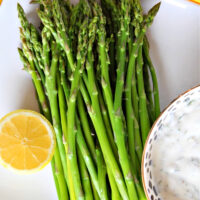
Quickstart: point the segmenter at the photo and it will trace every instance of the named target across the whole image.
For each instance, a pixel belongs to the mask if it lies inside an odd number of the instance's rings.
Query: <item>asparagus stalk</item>
[[[106,107],[106,106],[103,99],[102,95],[99,90],[99,99],[102,112],[102,114],[105,125],[106,128],[108,133],[108,138],[114,154],[116,159],[118,160],[118,154],[116,144],[114,140],[114,135],[112,131],[112,127],[111,126],[110,121]]]
[[[56,75],[58,67],[58,48],[54,42],[52,42],[52,58],[51,67],[47,66],[46,65],[45,72],[46,79],[45,83],[45,87],[47,91],[47,94],[48,96],[51,109],[52,118],[53,124],[55,131],[58,144],[59,151],[60,151],[63,168],[65,173],[66,179],[67,181],[67,166],[65,149],[62,140],[62,131],[61,126],[59,113],[57,96],[56,79]]]
[[[128,12],[129,12],[129,8],[126,1],[126,4],[125,1],[123,1],[121,2],[122,12],[125,12],[124,17],[122,17],[121,21],[121,25],[120,30],[118,34],[118,38],[119,42],[118,43],[119,47],[118,49],[119,53],[117,53],[118,58],[119,62],[118,61],[117,76],[116,85],[114,101],[114,111],[118,113],[121,108],[122,104],[122,98],[124,82],[124,74],[126,59],[126,51],[127,43],[129,32],[128,28],[129,26],[130,20]]]
[[[142,149],[140,138],[133,135],[139,134],[135,132],[133,123],[134,124],[135,123],[134,118],[135,118],[132,103],[131,89],[132,79],[132,75],[135,74],[135,61],[137,56],[138,50],[142,44],[143,37],[143,33],[141,33],[139,37],[137,39],[133,44],[132,50],[128,66],[128,68],[126,80],[126,88],[125,92],[126,98],[126,117],[128,132],[128,139],[129,151],[131,158],[132,163],[134,167],[132,168],[135,169],[136,165],[135,144],[136,142],[139,146],[140,144],[139,148]],[[136,173],[136,170],[133,170],[135,176]],[[135,142],[135,139],[139,140]]]
[[[100,192],[98,182],[96,169],[90,154],[83,136],[82,133],[80,126],[80,122],[78,122],[77,120],[78,126],[77,138],[77,142],[83,158],[84,160],[91,177],[92,181],[93,182],[96,189],[99,193],[100,196]],[[61,118],[61,122],[63,122],[63,127],[64,135],[66,135],[65,132],[67,132],[67,127],[66,123],[67,121],[67,117],[65,112],[62,112],[66,109],[62,109],[65,104],[64,101],[64,97],[62,93],[62,89],[60,88],[59,92],[60,106]],[[69,102],[69,91],[65,94],[66,100],[66,102]],[[83,101],[78,107],[82,110],[78,112],[81,112],[85,108],[82,108],[83,104]],[[86,130],[90,133],[91,132],[88,126],[85,130]],[[81,101],[83,100],[79,99],[81,98],[80,93],[78,96],[78,100]],[[67,138],[68,138],[68,135],[64,137]],[[63,66],[63,62],[61,66],[62,68]],[[71,184],[73,184],[72,181]],[[86,123],[88,123],[87,121]],[[68,139],[66,140],[68,141]],[[67,146],[67,144],[65,145]],[[67,147],[65,148],[67,149]],[[67,150],[65,151],[67,152]],[[71,174],[70,172],[69,174]],[[61,70],[62,72],[62,69]],[[67,85],[66,86],[67,88]],[[65,142],[66,144],[66,141]],[[93,141],[92,142],[93,144]],[[96,155],[95,156],[96,158]],[[70,170],[70,167],[69,168]]]
[[[89,111],[90,114],[92,114],[91,116],[92,119],[94,124],[96,125],[96,130],[97,128],[96,119],[96,115],[100,115],[99,116],[98,118],[102,120],[102,117],[100,113],[99,102],[98,97],[98,93],[97,89],[95,85],[94,73],[91,70],[94,68],[91,65],[93,60],[89,59],[90,63],[88,63],[89,66],[87,67],[88,73],[89,82],[92,84],[92,88],[89,90],[92,90],[91,95],[92,103],[94,109],[96,110],[92,111]],[[103,54],[102,57],[103,60],[105,65],[104,66],[105,68],[108,67],[106,62],[105,60],[105,56],[104,52],[100,52]],[[106,76],[108,80],[109,78],[108,73],[108,69],[105,69],[104,72],[103,71],[105,78]],[[117,163],[116,162],[113,156],[113,154],[112,152],[110,156],[113,161],[114,161],[113,164]],[[118,180],[115,180],[118,182],[118,186],[120,186],[122,192],[124,193],[123,188]],[[103,121],[101,121],[102,132],[104,130],[105,130],[103,123]],[[102,43],[100,46],[100,51],[104,51],[104,50],[102,46],[104,45]],[[103,151],[105,158],[107,157]],[[117,170],[118,170],[117,164],[116,166]],[[96,114],[93,114],[91,113],[93,112]],[[109,150],[108,152],[110,152],[110,147]],[[110,91],[112,90],[110,89],[109,89]],[[114,176],[116,175],[114,174],[113,174]],[[99,132],[99,127],[98,130]],[[101,141],[100,144],[101,146]],[[104,148],[103,146],[102,149]],[[103,42],[103,39],[102,40]]]
[[[133,47],[132,48],[129,62],[128,67],[126,83],[126,93],[125,91],[126,97],[126,107],[127,123],[129,139],[129,149],[134,167],[136,165],[135,160],[135,149],[131,148],[135,145],[134,139],[136,139],[137,146],[137,150],[142,149],[142,147],[138,131],[136,136],[134,138],[134,129],[132,125],[134,122],[137,123],[134,114],[134,111],[132,105],[131,86],[131,82],[133,78],[134,80],[133,91],[133,100],[134,104],[133,105],[135,108],[135,112],[138,113],[138,107],[137,100],[138,98],[136,90],[135,77],[135,61],[137,56],[138,48],[141,49],[141,47],[143,43],[143,38],[146,31],[146,26],[149,26],[149,23],[152,23],[153,17],[157,10],[157,6],[156,8],[155,6],[152,12],[151,10],[146,18],[146,23],[143,28],[141,32],[136,40],[137,42],[133,43]],[[148,121],[149,119],[147,118],[148,114],[145,114],[145,109],[141,110],[143,108],[145,108],[145,100],[142,107],[140,102],[139,101],[140,108],[141,114],[142,112],[141,120],[143,124],[146,122],[148,128]],[[141,152],[138,152],[139,156],[139,159],[141,156]],[[139,90],[139,94],[141,98],[141,90]],[[143,80],[139,82],[142,84]],[[136,114],[137,119],[138,118],[138,114]],[[145,119],[144,115],[145,116],[147,117]],[[147,128],[146,132],[149,129]],[[139,64],[142,65],[142,63]],[[133,126],[137,126],[137,124],[136,125]],[[144,132],[144,130],[141,131]]]
[[[158,83],[156,75],[155,69],[150,58],[149,54],[149,50],[147,38],[145,36],[144,43],[144,48],[145,60],[147,61],[150,71],[153,83],[153,93],[154,97],[155,113],[155,118],[157,118],[159,116],[160,112],[160,107],[159,94]]]
[[[63,143],[65,147],[66,154],[68,154],[68,143],[67,145],[68,137],[67,119],[66,111],[67,113],[67,107],[65,101],[64,93],[61,85],[60,80],[59,73],[57,76],[58,94],[59,103],[60,115],[61,123],[63,134]],[[75,196],[75,192],[72,177],[72,169],[70,167],[70,161],[68,157],[67,158],[67,175],[68,185],[70,197],[70,199],[76,199]],[[60,57],[60,71],[61,69],[63,64],[61,60],[62,60]]]
[[[76,198],[79,199],[84,199],[84,196],[81,183],[78,166],[76,154],[76,135],[77,131],[75,125],[75,114],[76,96],[76,92],[78,92],[74,90],[74,94],[73,92],[70,96],[68,107],[67,115],[68,131],[70,133],[68,141],[69,144],[68,149],[68,157],[70,161],[70,166],[72,173],[73,185],[75,190]]]
[[[100,111],[97,104],[95,107],[98,107],[94,109],[96,110],[97,108],[97,114],[93,109],[92,111],[88,104],[89,111],[88,109],[88,111],[90,115],[98,135],[98,139],[100,143],[103,154],[106,160],[108,160],[108,164],[109,166],[112,170],[113,175],[118,186],[120,192],[123,198],[124,199],[128,199],[128,198],[125,185],[124,186],[124,181],[118,165],[116,161],[113,153],[110,147],[107,137],[105,128],[103,122],[102,116],[100,115]]]
[[[35,67],[33,63],[30,64],[28,60],[25,55],[26,54],[32,55],[31,54],[31,52],[27,49],[21,50],[23,49],[18,48],[18,52],[20,56],[20,58],[24,65],[24,68],[31,76],[37,92],[39,101],[45,116],[49,119],[50,119],[50,114],[49,110],[47,106],[48,106],[48,101],[47,103],[46,97],[43,91],[43,88],[40,77],[38,75],[35,69]],[[24,53],[24,51],[27,51],[29,52]]]
[[[76,119],[77,125],[78,126],[77,141],[79,147],[83,158],[87,167],[89,173],[93,184],[93,186],[99,197],[101,197],[100,188],[98,181],[98,177],[96,169],[90,153],[87,147],[86,143],[84,139],[80,125],[80,123],[78,119]]]
[[[83,100],[80,93],[79,93],[77,98],[78,102],[77,105],[78,103],[78,110],[80,118],[84,133],[87,143],[87,144],[92,155],[93,160],[96,161],[96,156],[94,140],[92,136],[92,131],[91,133],[90,127],[87,116]]]
[[[141,128],[143,144],[145,143],[147,135],[150,129],[150,122],[148,113],[147,106],[146,96],[144,88],[143,71],[143,62],[142,51],[142,47],[140,47],[138,55],[137,68],[138,89],[138,90],[140,102],[139,100],[139,111]],[[157,13],[160,6],[160,3],[158,3],[151,9],[146,17],[145,16],[144,22],[145,24],[143,29],[142,27],[142,31],[145,32],[147,27],[151,24],[154,18]]]
[[[79,83],[80,78],[83,68],[85,60],[81,60],[81,56],[85,56],[86,49],[85,43],[87,40],[87,35],[85,34],[87,22],[87,18],[82,26],[82,28],[79,35],[79,44],[77,56],[77,65],[74,72],[72,79],[71,87],[70,92],[67,115],[68,131],[70,134],[68,138],[69,142],[68,155],[70,162],[70,166],[73,171],[72,170],[73,178],[72,176],[76,195],[76,198],[80,199],[84,199],[83,193],[82,190],[81,182],[79,174],[79,170],[77,165],[76,150],[76,146],[75,117],[75,113],[76,107],[75,109],[76,104],[77,90]]]
[[[110,184],[111,188],[111,199],[114,200],[120,200],[121,198],[119,191],[116,184],[115,180],[111,171],[109,167],[107,167],[107,171]]]
[[[80,149],[78,147],[78,154],[80,169],[81,173],[81,177],[83,184],[84,191],[85,195],[85,200],[92,200],[93,198],[92,190],[90,180],[89,173],[88,175],[87,169],[85,165],[85,163],[82,156]]]
[[[138,180],[143,146],[151,124],[160,112],[157,80],[154,68],[150,59],[148,42],[145,35],[147,28],[152,22],[160,4],[153,7],[146,16],[143,16],[139,0],[130,1],[124,0],[120,2],[113,0],[101,0],[101,4],[91,1],[82,0],[75,6],[71,6],[68,2],[56,0],[51,1],[41,0],[38,14],[44,26],[41,33],[28,22],[22,9],[18,5],[19,16],[22,24],[21,37],[23,46],[19,53],[26,69],[31,74],[38,96],[39,104],[45,116],[52,120],[56,133],[58,147],[55,154],[55,159],[51,162],[59,199],[68,199],[68,187],[70,199],[110,199],[145,199],[144,192]],[[151,97],[149,82],[143,78],[148,78],[148,69],[150,72],[153,84],[153,101]],[[99,146],[96,151],[95,145],[96,141]],[[144,68],[143,59],[148,68]],[[111,188],[112,197],[108,194]],[[94,137],[90,133],[94,131]]]
[[[92,186],[93,192],[94,200],[100,200],[100,198],[92,182]]]
[[[145,91],[147,98],[147,107],[149,115],[150,122],[151,126],[155,120],[155,111],[154,104],[152,96],[152,92],[150,83],[149,72],[148,66],[146,62],[144,61],[143,73],[144,79],[145,80],[144,83]]]
[[[56,146],[54,154],[55,161],[56,165],[55,166],[55,173],[58,181],[59,189],[60,199],[63,200],[67,200],[69,199],[68,195],[68,191],[66,185],[65,177],[62,175],[64,174],[62,165],[61,160],[59,153],[58,147]],[[54,167],[53,168],[54,170]]]
[[[100,196],[100,192],[97,177],[97,173],[92,159],[83,136],[82,133],[79,123],[80,122],[77,122],[78,124],[77,141],[79,148],[81,152],[86,165],[91,177],[92,181],[93,182],[95,187],[99,194]],[[89,135],[91,132],[88,123],[87,119],[84,113],[84,106],[81,98],[82,98],[80,94],[79,93],[77,98],[78,100],[78,107],[80,115],[80,117],[81,115],[84,121],[85,119],[84,123],[82,123],[85,135],[90,138],[88,141],[92,143],[93,146],[94,144],[93,139],[89,137],[91,137],[91,135]],[[63,89],[64,87],[68,90],[65,91],[66,102],[70,101],[69,100],[69,88],[67,88],[66,82],[65,78],[63,84]],[[64,112],[63,115],[63,123],[65,123],[66,125],[67,117]],[[63,63],[61,63],[61,75],[64,71],[63,66]],[[64,101],[62,98],[62,103],[60,103],[60,108],[61,110],[63,103],[64,105]],[[96,154],[94,151],[93,157],[94,161],[96,158]],[[59,98],[62,96],[63,97],[62,93],[60,93]],[[65,130],[65,128],[67,133],[67,127],[62,129],[63,130]],[[62,111],[61,113],[61,122],[62,120]],[[68,136],[65,137],[68,138]]]
[[[102,84],[106,101],[107,104],[110,117],[112,126],[115,134],[116,142],[118,148],[120,160],[121,165],[125,179],[128,190],[130,200],[131,199],[133,198],[137,199],[137,196],[134,184],[133,177],[131,172],[129,160],[128,155],[126,148],[124,136],[124,130],[122,122],[121,113],[121,104],[120,107],[115,107],[119,110],[115,110],[112,100],[112,94],[110,88],[110,84],[109,79],[107,76],[107,61],[105,60],[107,56],[107,54],[105,50],[105,38],[104,34],[103,26],[101,26],[99,32],[99,49],[102,72]],[[118,97],[118,101],[121,102],[120,97]],[[116,81],[120,81],[119,79]],[[120,104],[116,104],[117,106]]]
[[[51,164],[53,175],[56,188],[58,199],[61,200],[61,194],[59,186],[59,184],[56,174],[56,169],[55,165],[56,167],[55,159],[55,155],[54,155],[51,161]]]
[[[143,144],[145,143],[147,135],[150,129],[150,124],[147,107],[146,96],[144,88],[143,71],[142,72],[143,64],[142,51],[142,47],[140,47],[138,55],[137,72],[138,85],[139,101],[139,111],[141,127],[142,136]]]
[[[21,7],[19,3],[17,5],[18,12],[18,16],[20,20],[22,27],[20,30],[21,39],[26,41],[27,48],[31,51],[31,56],[28,57],[30,63],[35,63],[35,67],[36,67],[41,79],[43,84],[44,84],[44,74],[41,68],[40,69],[41,65],[40,66],[37,59],[41,57],[37,56],[35,56],[35,54],[38,55],[38,49],[42,48],[41,47],[41,45],[38,41],[38,35],[37,31],[32,24],[30,24],[26,18],[23,8]]]
[[[82,84],[80,88],[90,116],[94,125],[98,138],[99,142],[103,152],[103,154],[106,160],[108,160],[108,163],[112,170],[113,175],[116,181],[120,191],[124,199],[128,199],[125,187],[122,176],[116,161],[113,153],[110,147],[106,133],[106,130],[103,121],[100,109],[100,105],[99,104],[97,88],[95,87],[93,87],[93,91],[91,97],[91,101],[89,98],[87,92],[85,92],[85,88],[83,84]],[[88,79],[94,80],[94,75],[95,74],[91,73],[91,77]],[[91,84],[94,84],[94,82],[91,82]]]
[[[31,74],[39,99],[39,103],[45,116],[49,120],[51,119],[49,110],[47,106],[46,98],[44,93],[43,88],[41,85],[40,79],[36,73],[35,68],[33,63],[31,61],[31,67],[30,65],[24,54],[21,49],[18,49],[20,57],[27,71]],[[58,193],[58,197],[62,200],[64,196],[67,200],[68,198],[68,194],[66,186],[65,180],[63,180],[63,175],[62,177],[63,171],[62,166],[60,162],[60,156],[56,147],[54,158],[56,159],[52,161],[52,168],[55,179],[56,186]],[[28,48],[24,48],[24,50],[29,51],[25,53],[25,54],[29,56],[33,56]],[[26,45],[25,43],[25,39],[24,41],[24,45]],[[57,176],[57,180],[56,178]]]
[[[66,182],[62,180],[64,176],[59,154],[57,151],[59,150],[55,149],[56,153],[55,152],[54,157],[52,160],[51,164],[54,178],[57,192],[59,200],[64,198],[67,199],[68,199],[67,189],[66,186]],[[45,106],[48,104],[44,104],[44,102],[43,98],[45,99],[44,91],[43,90],[40,86],[40,78],[39,80],[35,74],[31,69],[27,60],[25,57],[25,56],[21,49],[18,49],[19,54],[22,61],[26,70],[29,72],[33,80],[33,82],[35,86],[38,97],[43,97],[41,101],[41,98],[38,98],[38,102],[41,106],[42,112],[47,119],[51,121],[51,119],[49,113],[49,108]]]
[[[107,171],[106,168],[103,158],[101,151],[99,148],[99,147],[96,148],[97,160],[98,176],[99,187],[101,188],[100,192],[101,196],[101,199],[106,200],[108,199],[107,189],[106,178]]]

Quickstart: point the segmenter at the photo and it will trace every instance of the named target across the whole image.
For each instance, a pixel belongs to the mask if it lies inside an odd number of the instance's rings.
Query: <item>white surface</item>
[[[158,75],[162,108],[165,107],[172,99],[185,90],[199,83],[200,77],[199,67],[200,63],[198,58],[200,54],[199,47],[200,8],[194,4],[181,0],[163,0],[160,10],[153,24],[148,33],[150,39],[151,51],[152,56]],[[0,9],[0,84],[0,117],[13,110],[21,108],[26,109],[37,109],[37,105],[31,80],[28,74],[22,70],[22,65],[19,59],[17,49],[20,43],[18,30],[19,24],[17,17],[16,0],[4,0]],[[15,175],[8,171],[0,167],[0,200],[36,200],[55,200],[57,199],[53,181],[49,166],[42,171],[32,175],[22,176]],[[30,18],[35,20],[35,14],[33,5],[28,5],[28,1],[24,1],[20,0],[20,2]],[[155,2],[155,0],[143,0],[144,8],[150,8]]]

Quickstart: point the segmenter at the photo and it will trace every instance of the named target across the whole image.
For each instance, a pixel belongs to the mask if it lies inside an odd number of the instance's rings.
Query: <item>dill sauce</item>
[[[162,125],[157,136],[157,138],[153,145],[152,150],[152,173],[153,181],[156,187],[157,192],[162,200],[200,200],[200,93],[198,92],[185,99],[184,103],[176,104],[174,111],[170,112],[168,116],[163,120]]]

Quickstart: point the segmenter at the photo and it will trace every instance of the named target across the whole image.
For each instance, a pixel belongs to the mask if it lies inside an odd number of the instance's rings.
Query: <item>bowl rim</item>
[[[144,170],[144,164],[145,154],[148,142],[151,135],[155,126],[162,116],[165,111],[176,101],[183,96],[193,90],[199,87],[200,87],[200,84],[197,85],[187,90],[179,95],[168,104],[163,110],[153,124],[148,134],[144,147],[142,157],[141,170],[142,178],[142,182],[144,190],[147,200],[151,200],[149,196],[148,195],[147,189],[145,185]]]

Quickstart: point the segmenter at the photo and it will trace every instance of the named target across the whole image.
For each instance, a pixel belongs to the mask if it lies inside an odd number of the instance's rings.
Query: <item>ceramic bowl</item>
[[[151,155],[158,151],[159,151],[159,147],[155,147],[156,146],[155,144],[159,138],[159,134],[163,134],[163,129],[165,128],[166,124],[166,120],[170,118],[179,109],[185,107],[195,100],[200,101],[200,86],[197,86],[187,91],[178,97],[163,111],[155,122],[150,131],[144,148],[142,162],[142,179],[145,192],[146,196],[148,200],[170,200],[168,199],[163,199],[159,191],[159,187],[158,182],[155,177],[159,175],[155,173],[153,169],[155,168],[153,156],[155,159],[155,155]],[[155,151],[154,146],[156,149],[156,151]]]

